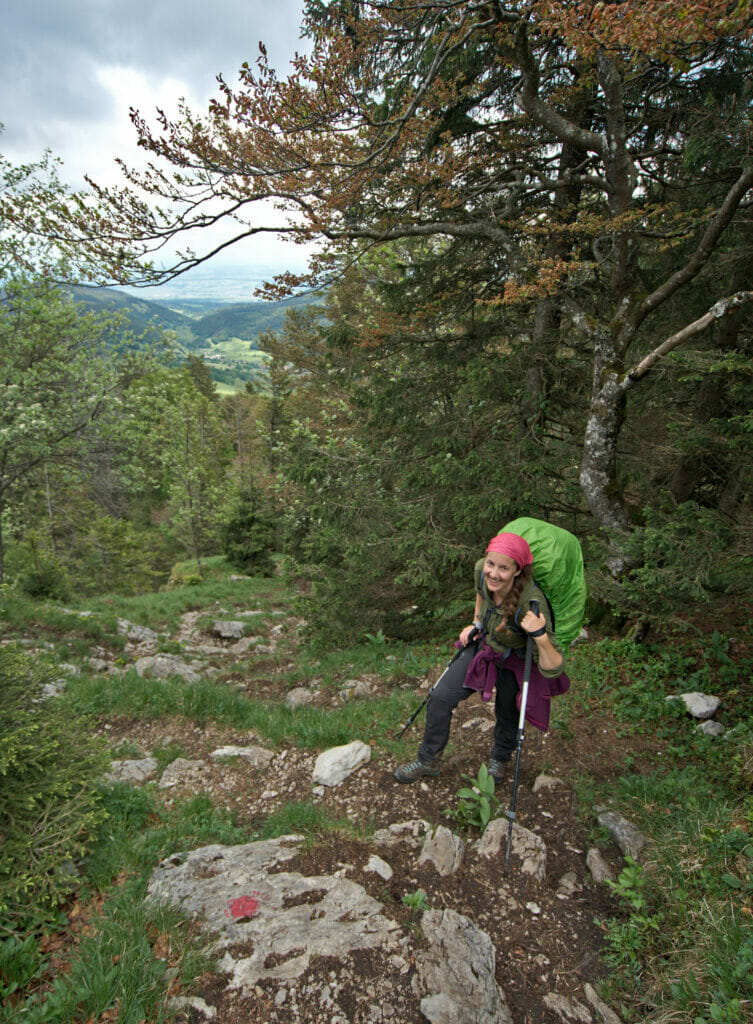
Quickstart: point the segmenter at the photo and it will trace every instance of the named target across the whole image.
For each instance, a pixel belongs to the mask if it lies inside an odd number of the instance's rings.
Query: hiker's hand
[[[472,624],[462,630],[459,636],[459,641],[464,647],[468,645],[471,637],[477,630],[476,624]]]
[[[520,621],[520,625],[528,634],[532,634],[535,640],[541,638],[546,637],[546,620],[544,616],[535,614],[530,608]]]

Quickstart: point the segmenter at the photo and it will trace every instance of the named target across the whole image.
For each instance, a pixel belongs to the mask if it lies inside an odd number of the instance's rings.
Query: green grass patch
[[[181,716],[202,725],[212,721],[240,730],[255,730],[272,745],[294,744],[299,747],[313,750],[345,744],[356,738],[377,742],[390,742],[390,735],[398,730],[416,698],[404,690],[395,690],[375,700],[354,700],[335,708],[301,707],[292,709],[283,703],[251,700],[235,689],[205,679],[192,685],[175,678],[159,681],[140,677],[133,669],[117,677],[93,678],[83,675],[72,680],[61,700],[75,712],[103,716],[114,714],[130,715],[140,720],[154,720],[171,716]]]
[[[285,805],[266,819],[258,832],[254,832],[254,838],[267,839],[276,838],[283,835],[300,834],[304,836],[308,847],[328,835],[347,835],[353,837],[364,838],[368,831],[364,823],[354,823],[344,817],[332,817],[325,809],[310,801],[296,801]]]

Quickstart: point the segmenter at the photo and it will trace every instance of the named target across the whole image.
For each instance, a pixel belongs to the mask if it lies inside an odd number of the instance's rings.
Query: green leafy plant
[[[494,779],[488,772],[487,766],[482,764],[475,779],[469,775],[463,776],[472,784],[468,787],[463,787],[457,791],[458,803],[456,809],[448,808],[443,812],[445,816],[454,820],[464,828],[474,827],[483,832],[496,811],[498,804],[494,794],[495,786]]]
[[[402,896],[402,903],[415,913],[426,911],[430,908],[427,898],[427,894],[424,890],[419,888],[412,893],[407,893]]]
[[[630,968],[636,972],[640,970],[642,956],[658,934],[664,920],[664,913],[653,910],[647,894],[648,880],[644,870],[631,858],[627,856],[625,868],[621,872],[616,882],[608,881],[608,885],[629,908],[627,920],[613,920],[606,925],[610,950],[606,958],[613,966]]]

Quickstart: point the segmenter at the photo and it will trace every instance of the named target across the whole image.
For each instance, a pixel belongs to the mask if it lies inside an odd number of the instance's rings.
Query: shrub
[[[270,576],[274,575],[275,567],[272,555],[277,542],[277,533],[274,518],[269,510],[264,508],[256,496],[247,492],[239,496],[236,506],[222,530],[222,539],[223,551],[229,563],[239,570],[250,574]]]
[[[42,699],[42,686],[47,676],[31,658],[10,645],[0,649],[0,777],[0,917],[7,935],[17,933],[32,921],[40,921],[65,899],[76,885],[75,859],[84,854],[90,833],[103,818],[96,787],[106,766],[104,745],[89,736],[85,724],[72,718],[59,699]]]

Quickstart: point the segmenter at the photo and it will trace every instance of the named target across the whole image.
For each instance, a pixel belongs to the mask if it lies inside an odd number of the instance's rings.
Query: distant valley
[[[178,297],[158,300],[142,298],[115,288],[73,287],[70,291],[75,301],[96,312],[117,312],[125,314],[131,330],[137,336],[154,327],[173,333],[180,354],[201,356],[209,366],[220,391],[235,391],[264,375],[265,355],[258,348],[259,335],[266,331],[278,331],[283,327],[286,314],[290,309],[299,309],[322,301],[322,293],[310,293],[275,302],[225,302],[217,298]]]

